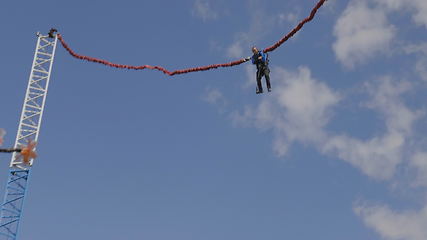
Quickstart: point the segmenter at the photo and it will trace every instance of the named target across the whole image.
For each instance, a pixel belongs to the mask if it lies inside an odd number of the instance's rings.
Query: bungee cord
[[[112,67],[116,68],[125,69],[140,70],[147,69],[157,70],[162,72],[170,76],[194,72],[204,71],[219,68],[231,67],[241,64],[251,59],[249,57],[227,63],[215,64],[203,66],[170,71],[160,66],[142,65],[137,66],[131,65],[126,65],[114,63],[101,59],[78,54],[70,48],[63,38],[61,34],[58,33],[57,36],[62,45],[70,55],[78,59],[101,64]],[[280,46],[300,30],[306,23],[311,21],[315,16],[318,9],[328,0],[320,0],[311,11],[309,16],[299,22],[297,26],[284,36],[277,42],[271,46],[264,49],[263,52],[267,53],[273,51]]]

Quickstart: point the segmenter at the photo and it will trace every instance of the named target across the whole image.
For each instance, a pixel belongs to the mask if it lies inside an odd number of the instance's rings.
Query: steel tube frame
[[[19,148],[25,145],[30,141],[37,141],[39,136],[42,119],[49,83],[57,42],[57,37],[51,38],[47,35],[37,34],[37,43],[30,75],[25,96],[19,124],[17,136],[15,141],[14,148]],[[6,191],[1,209],[0,222],[0,240],[17,240],[19,224],[22,216],[23,206],[28,186],[30,171],[34,161],[32,158],[28,164],[17,157],[19,153],[13,153],[10,165],[9,177],[7,182]]]

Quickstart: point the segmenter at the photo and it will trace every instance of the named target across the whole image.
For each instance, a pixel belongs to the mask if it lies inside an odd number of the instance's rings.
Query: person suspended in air
[[[11,153],[16,152],[19,154],[15,156],[17,159],[21,159],[23,163],[28,164],[30,164],[31,159],[33,159],[37,157],[37,155],[35,151],[36,143],[35,141],[29,140],[27,145],[26,146],[22,146],[18,148],[0,148],[0,152],[7,153]],[[0,147],[3,143],[3,136],[7,133],[2,129],[0,129]]]
[[[264,75],[265,77],[268,92],[271,92],[270,75],[269,77],[270,71],[270,70],[268,66],[269,61],[268,58],[268,54],[263,52],[263,51],[258,50],[256,46],[252,47],[252,52],[253,54],[251,58],[253,64],[256,65],[257,69],[256,75],[257,87],[256,94],[258,94],[263,93],[263,89],[261,80]]]

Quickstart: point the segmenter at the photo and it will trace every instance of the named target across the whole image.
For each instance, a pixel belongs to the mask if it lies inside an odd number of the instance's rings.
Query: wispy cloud
[[[427,152],[421,151],[420,152],[416,152],[412,157],[410,162],[410,166],[414,169],[415,169],[416,174],[414,182],[414,186],[420,186],[427,187]]]
[[[201,18],[203,21],[214,20],[218,18],[218,13],[212,9],[212,7],[209,1],[207,0],[195,0],[194,4],[193,5],[192,14],[197,17]]]
[[[246,7],[249,13],[250,13],[249,26],[247,30],[236,32],[234,35],[234,40],[227,49],[228,56],[234,58],[244,57],[250,55],[251,55],[250,48],[255,45],[277,26],[285,21],[292,21],[297,17],[296,13],[290,12],[285,13],[273,14],[265,8],[265,2],[258,0],[250,0],[246,2]],[[257,46],[260,48],[266,47],[264,46]]]
[[[420,78],[424,80],[425,81],[427,81],[427,56],[421,58],[416,62],[415,69],[416,73],[420,76]]]
[[[257,106],[247,106],[241,111],[232,113],[231,118],[235,126],[244,127],[254,127],[264,131],[270,131],[274,134],[273,149],[279,157],[286,154],[293,143],[301,143],[314,147],[322,153],[334,156],[347,162],[359,169],[366,175],[374,179],[391,180],[395,175],[398,164],[405,164],[416,171],[412,179],[415,187],[427,187],[427,153],[414,146],[415,137],[414,130],[415,122],[423,116],[423,112],[419,110],[413,110],[405,104],[403,96],[414,89],[409,82],[395,80],[389,76],[381,77],[364,85],[364,89],[368,94],[368,100],[364,100],[359,106],[371,109],[384,120],[385,131],[377,134],[366,140],[359,139],[353,136],[336,133],[328,129],[328,125],[333,120],[334,110],[345,97],[313,77],[309,68],[301,66],[296,72],[278,68],[274,69],[277,76],[275,91],[273,95],[263,99]],[[372,228],[386,240],[427,240],[427,205],[420,209],[396,211],[385,205],[368,205],[359,203],[354,206],[354,211],[368,227]]]
[[[333,49],[338,60],[345,66],[352,69],[357,64],[363,63],[381,53],[386,53],[392,40],[394,39],[396,32],[396,28],[387,22],[386,13],[382,8],[371,8],[366,1],[351,1],[334,26],[334,35],[337,39],[333,44]]]
[[[203,100],[212,105],[218,108],[218,110],[222,113],[224,112],[226,105],[227,107],[228,102],[227,100],[220,90],[216,88],[206,88],[205,92],[202,96],[202,100]]]
[[[232,118],[236,126],[240,125],[245,126],[251,125],[257,128],[264,129],[272,129],[275,134],[274,145],[275,152],[280,156],[286,154],[288,147],[295,141],[311,143],[319,143],[324,137],[323,127],[327,124],[331,114],[331,108],[338,103],[340,96],[325,85],[312,77],[310,70],[306,67],[301,67],[295,72],[287,71],[283,69],[279,68],[274,69],[277,79],[272,96],[264,99],[257,107],[246,108],[243,113],[234,112]]]
[[[415,54],[418,58],[415,64],[414,69],[415,71],[419,76],[422,80],[427,81],[427,42],[421,42],[423,43],[415,44],[409,44],[405,46],[403,50],[407,54]]]
[[[0,147],[2,145],[4,140],[3,139],[3,138],[6,133],[6,131],[5,130],[0,128]]]
[[[409,10],[409,11],[413,12],[412,18],[415,23],[419,25],[422,25],[427,28],[427,1],[423,0],[372,0],[375,2],[386,8],[386,10],[390,12],[395,11]]]
[[[374,110],[380,114],[385,121],[386,131],[365,140],[330,131],[327,127],[334,113],[333,108],[342,100],[342,95],[312,77],[311,72],[307,67],[301,67],[295,72],[278,68],[274,69],[277,77],[273,95],[261,101],[258,106],[245,108],[242,112],[233,112],[232,119],[235,126],[252,126],[264,130],[272,130],[274,137],[273,143],[275,152],[280,156],[285,155],[290,146],[296,142],[312,145],[322,153],[338,157],[359,169],[368,176],[378,179],[390,179],[394,175],[396,168],[403,160],[405,147],[412,136],[414,122],[421,117],[422,112],[408,108],[403,101],[401,95],[409,91],[411,85],[394,80],[389,77],[383,77],[365,86],[366,90],[369,94],[370,99],[364,106]]]
[[[273,68],[275,75],[273,92],[267,96],[261,96],[259,104],[245,106],[231,113],[230,118],[235,127],[252,127],[272,134],[273,150],[278,156],[285,156],[294,143],[312,147],[320,153],[344,161],[370,178],[394,184],[402,178],[403,171],[411,171],[410,180],[405,179],[403,184],[412,191],[425,190],[427,186],[427,153],[424,149],[427,139],[416,131],[418,123],[425,119],[425,112],[409,104],[408,96],[413,94],[421,79],[427,80],[427,43],[405,44],[398,34],[398,28],[388,20],[394,12],[403,10],[412,15],[407,24],[413,23],[427,28],[427,0],[351,0],[337,20],[334,29],[335,40],[333,50],[339,63],[348,68],[359,66],[390,52],[416,56],[410,60],[418,77],[409,81],[400,79],[399,77],[385,74],[364,79],[363,92],[363,101],[358,100],[355,105],[371,112],[376,125],[380,121],[382,132],[378,129],[367,138],[355,137],[353,130],[345,133],[333,129],[333,124],[342,102],[347,99],[352,100],[357,99],[331,87],[323,80],[319,82],[308,67],[300,67],[294,70]],[[385,204],[368,205],[359,203],[354,206],[354,211],[366,225],[374,230],[386,240],[427,240],[427,201],[421,209],[396,210]],[[229,54],[239,58],[245,51],[245,47],[257,40],[256,34],[259,26],[255,21],[249,28],[247,32],[236,34],[236,39],[230,46]],[[295,19],[292,14],[282,13],[271,18],[274,25]],[[254,75],[252,66],[247,65],[245,69],[249,79],[247,83],[254,85]],[[257,1],[251,1],[250,7],[255,7]],[[364,127],[351,125],[347,128],[363,128]],[[265,33],[266,29],[261,29],[261,34]],[[397,47],[393,43],[400,43]]]
[[[423,240],[427,239],[427,206],[426,206],[418,211],[414,210],[398,211],[391,210],[389,206],[375,205],[371,206],[367,205],[356,205],[354,208],[355,213],[360,216],[365,224],[376,231],[386,240]]]
[[[412,0],[414,1],[410,1],[413,5],[413,9],[415,10],[415,14],[413,16],[414,21],[418,24],[423,25],[424,25],[425,28],[427,28],[427,1],[423,0]]]
[[[285,22],[295,23],[298,19],[298,17],[297,13],[291,12],[287,13],[282,13],[278,15],[278,20],[280,24],[283,24]]]
[[[233,43],[226,49],[227,55],[228,56],[232,58],[240,58],[245,55],[244,54],[245,50],[248,50],[245,48],[244,50],[244,45],[246,44],[242,43],[246,41],[242,40],[238,40]],[[250,54],[245,54],[248,55]]]
[[[397,165],[403,161],[403,151],[406,143],[411,136],[414,122],[421,116],[421,112],[411,110],[402,102],[401,95],[409,89],[409,85],[405,83],[401,83],[393,81],[388,77],[384,77],[377,80],[377,84],[371,84],[367,85],[367,90],[370,94],[372,99],[368,103],[367,107],[377,110],[385,118],[386,131],[385,133],[364,141],[343,135],[338,135],[330,137],[325,143],[323,150],[330,153],[335,153],[342,159],[361,169],[367,175],[374,178],[383,179],[389,179],[394,175]]]

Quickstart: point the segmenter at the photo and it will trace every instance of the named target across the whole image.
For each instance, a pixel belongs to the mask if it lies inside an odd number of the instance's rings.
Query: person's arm
[[[0,147],[0,152],[9,153],[17,152],[21,152],[21,149],[10,148],[8,149],[1,149]]]

